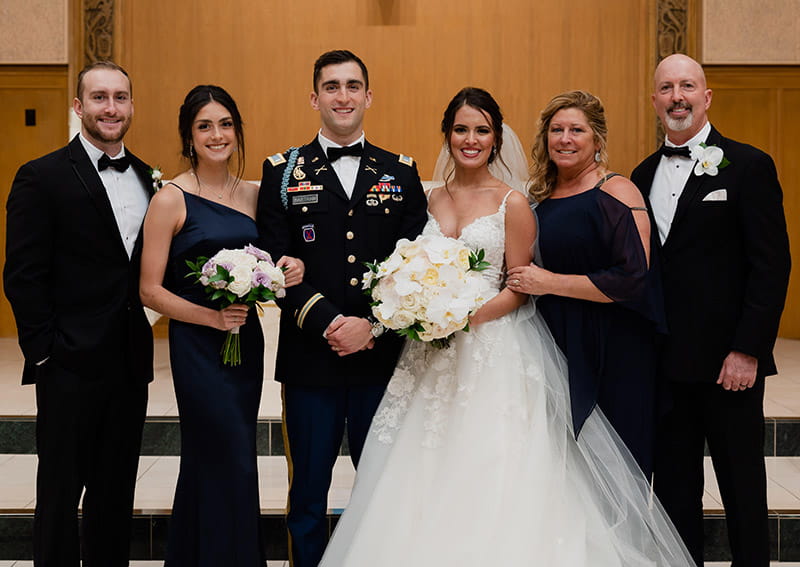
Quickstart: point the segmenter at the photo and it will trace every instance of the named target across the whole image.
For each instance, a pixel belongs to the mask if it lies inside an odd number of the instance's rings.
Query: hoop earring
[[[599,163],[601,160],[601,156],[600,151],[596,151],[594,157],[595,162]]]

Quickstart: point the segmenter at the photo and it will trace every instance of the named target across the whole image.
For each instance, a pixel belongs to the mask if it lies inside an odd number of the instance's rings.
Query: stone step
[[[141,457],[135,499],[132,538],[132,559],[163,559],[173,494],[177,477],[179,458],[173,456]],[[0,455],[0,560],[31,559],[31,533],[35,500],[34,486],[36,459],[33,455]],[[768,490],[773,560],[800,561],[800,457],[772,457],[767,459],[769,479]],[[260,485],[262,533],[269,560],[284,560],[288,556],[284,517],[288,480],[285,458],[277,456],[263,456],[258,458]],[[708,544],[708,561],[727,561],[727,537],[722,507],[710,459],[706,459],[705,527]],[[348,501],[355,472],[347,456],[337,459],[328,504],[328,517],[331,530]]]
[[[176,416],[150,417],[145,421],[141,456],[178,456],[180,452],[180,435],[179,418]],[[765,418],[765,457],[800,457],[800,418]],[[0,454],[35,454],[35,416],[0,416]],[[257,425],[257,454],[263,456],[281,456],[285,454],[280,418],[260,418]],[[349,452],[345,438],[340,454],[348,456]]]

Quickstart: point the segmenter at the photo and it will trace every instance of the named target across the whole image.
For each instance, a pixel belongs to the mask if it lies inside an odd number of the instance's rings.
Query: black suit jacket
[[[146,383],[152,380],[152,332],[139,299],[138,288],[140,245],[138,241],[131,260],[127,255],[106,191],[77,135],[67,146],[23,165],[17,172],[7,203],[6,263],[4,269],[4,287],[16,319],[20,345],[25,358],[23,384],[69,376],[85,380],[126,380]],[[147,165],[125,149],[142,183],[142,191],[153,192]],[[48,358],[45,364],[35,364]]]
[[[758,375],[765,376],[777,373],[772,353],[785,300],[790,268],[789,244],[782,204],[782,193],[774,164],[770,156],[754,147],[725,138],[713,127],[705,144],[719,146],[730,163],[715,176],[691,174],[682,194],[666,241],[660,246],[657,230],[653,221],[655,256],[662,262],[666,311],[670,335],[666,340],[661,369],[667,379],[686,382],[715,382],[724,359],[732,349],[758,358]],[[647,199],[661,155],[657,152],[646,158],[634,171],[631,178]],[[727,195],[725,200],[704,200],[710,193],[724,189]]]
[[[416,167],[411,159],[393,154],[366,142],[352,197],[348,198],[324,152],[316,139],[299,149],[298,163],[289,173],[285,207],[281,198],[281,186],[289,153],[273,155],[264,162],[257,217],[263,247],[276,256],[289,255],[303,259],[306,267],[304,282],[288,289],[286,297],[278,302],[282,310],[275,379],[282,382],[307,386],[336,386],[386,383],[391,375],[403,341],[389,331],[376,340],[375,348],[341,357],[332,352],[322,334],[336,314],[365,317],[371,314],[369,297],[363,293],[361,282],[366,263],[386,259],[400,238],[413,239],[420,233],[427,219],[426,200]]]

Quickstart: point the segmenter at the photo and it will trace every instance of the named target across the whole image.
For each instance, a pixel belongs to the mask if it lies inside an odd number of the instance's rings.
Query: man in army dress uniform
[[[367,68],[352,52],[340,50],[323,53],[315,63],[310,105],[321,114],[321,130],[309,144],[265,159],[257,216],[263,246],[277,257],[288,254],[304,260],[306,268],[303,284],[287,289],[287,296],[278,303],[282,309],[275,379],[282,383],[284,431],[290,478],[288,517],[290,557],[294,567],[316,567],[327,543],[327,497],[333,468],[346,427],[352,462],[357,464],[373,416],[399,356],[402,340],[394,333],[383,333],[383,328],[371,318],[370,299],[363,293],[361,281],[366,263],[387,258],[400,238],[416,238],[426,222],[426,200],[413,159],[377,148],[365,140],[362,127],[364,113],[371,103]]]

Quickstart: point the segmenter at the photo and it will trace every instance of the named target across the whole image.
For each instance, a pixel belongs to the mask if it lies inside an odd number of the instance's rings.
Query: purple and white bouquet
[[[186,277],[194,277],[205,289],[211,300],[220,302],[220,309],[236,303],[251,306],[285,296],[285,281],[282,269],[277,267],[268,253],[250,244],[241,249],[222,249],[211,258],[199,257],[196,262],[185,261],[191,271]],[[241,354],[239,326],[228,331],[221,350],[223,363],[233,366],[241,364]]]
[[[372,314],[386,327],[394,330],[399,334],[415,340],[430,342],[437,348],[447,347],[452,336],[457,330],[469,330],[469,317],[489,299],[491,285],[479,272],[490,266],[484,259],[484,250],[472,251],[457,239],[436,235],[421,235],[413,241],[401,239],[390,256],[379,264],[365,264],[370,269],[363,276],[363,290],[372,297]]]

